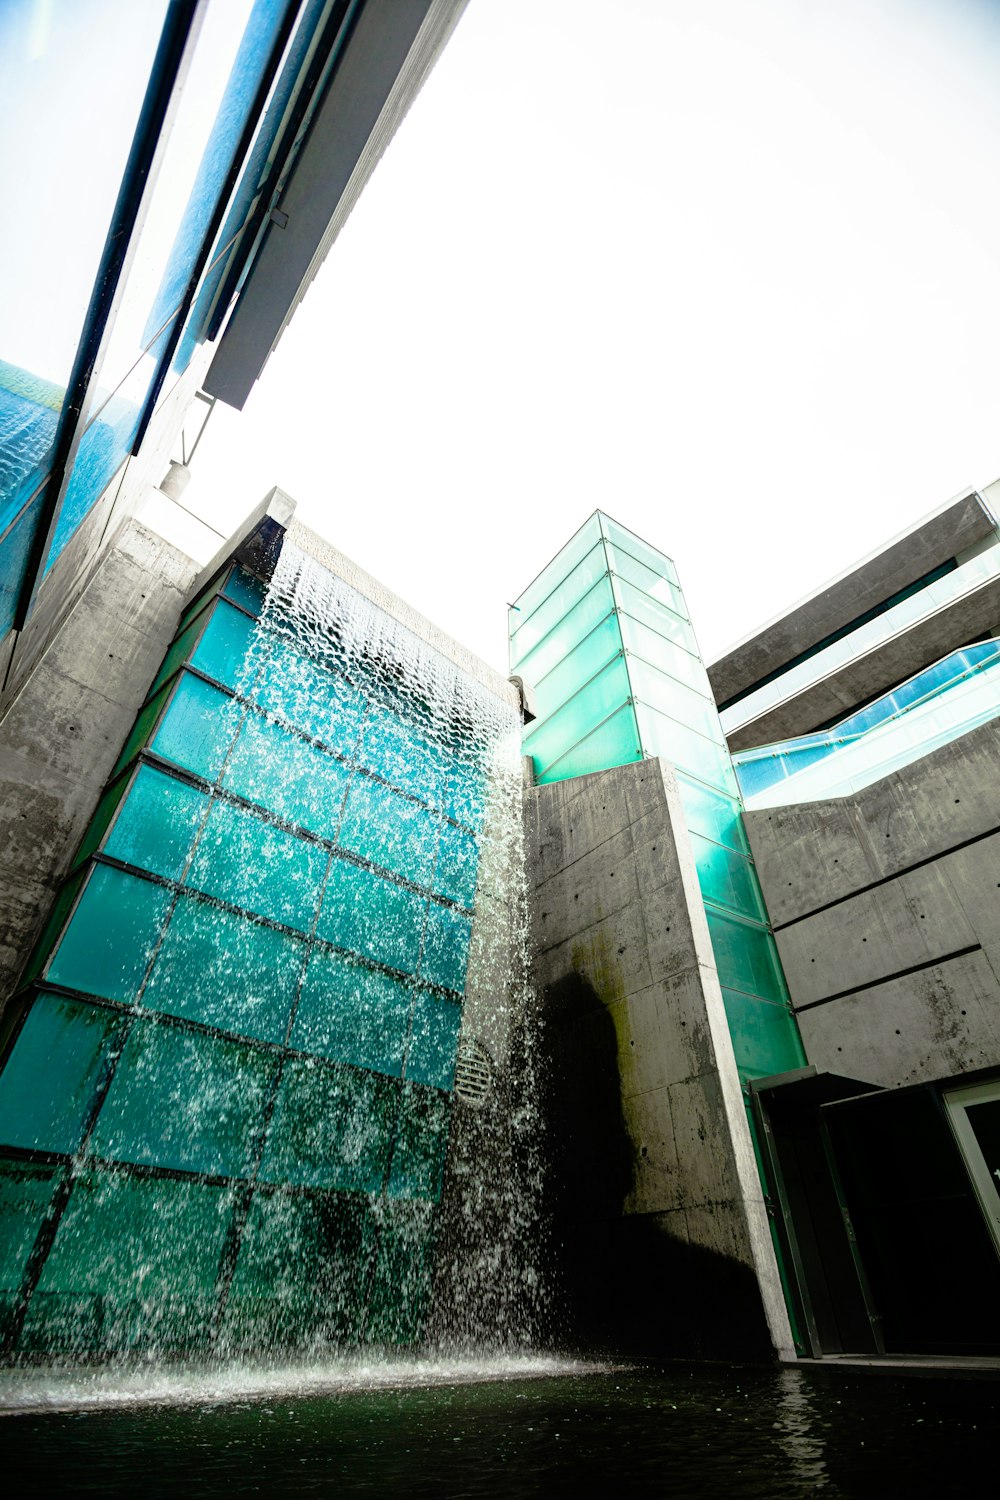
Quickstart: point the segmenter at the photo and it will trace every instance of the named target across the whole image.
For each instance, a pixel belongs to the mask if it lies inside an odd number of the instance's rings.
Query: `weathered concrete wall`
[[[994,721],[852,796],[748,813],[746,825],[808,1057],[817,1067],[891,1086],[948,1076],[1000,1063],[1000,727]]]
[[[565,1266],[569,1333],[666,1352],[753,1356],[790,1352],[791,1340],[691,848],[672,767],[654,760],[534,789],[528,793],[536,983],[542,992],[549,1062],[550,1156],[558,1256]]]
[[[133,520],[125,527],[0,724],[0,1004],[9,996],[45,919],[52,900],[175,629],[185,596],[198,565]]]

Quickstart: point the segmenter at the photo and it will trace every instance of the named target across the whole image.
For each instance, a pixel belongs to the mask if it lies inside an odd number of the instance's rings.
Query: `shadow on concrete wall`
[[[586,979],[572,974],[549,988],[545,996],[544,1134],[546,1163],[545,1200],[552,1252],[551,1306],[554,1335],[560,1345],[663,1357],[770,1359],[774,1358],[755,1275],[748,1265],[731,1256],[689,1244],[683,1212],[625,1213],[626,1201],[634,1185],[638,1149],[624,1116],[615,1025],[596,992]],[[717,1208],[721,1221],[735,1210],[728,1203]],[[698,1206],[702,1215],[713,1207]]]

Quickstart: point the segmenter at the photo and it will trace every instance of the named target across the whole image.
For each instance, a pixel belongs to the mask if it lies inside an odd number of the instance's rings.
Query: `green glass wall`
[[[323,606],[315,619],[293,598],[232,567],[187,611],[108,785],[19,993],[0,1080],[0,1315],[6,1347],[17,1354],[408,1341],[419,1337],[427,1304],[486,795],[486,751],[473,693],[455,668],[322,569]]]
[[[531,757],[537,785],[654,757],[668,759],[676,768],[738,1069],[746,1094],[749,1080],[803,1066],[805,1057],[744,829],[738,784],[673,562],[603,513],[596,512],[515,603],[510,613],[510,667],[535,690],[538,718],[524,731],[523,752]]]

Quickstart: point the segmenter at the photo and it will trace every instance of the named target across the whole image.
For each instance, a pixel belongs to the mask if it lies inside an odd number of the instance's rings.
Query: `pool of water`
[[[218,1377],[197,1376],[142,1389],[140,1376],[124,1381],[51,1377],[34,1400],[62,1401],[63,1408],[13,1412],[0,1421],[0,1447],[5,1463],[45,1492],[110,1496],[360,1495],[473,1497],[607,1493],[692,1497],[906,1496],[955,1494],[994,1471],[1000,1387],[995,1382],[831,1371],[676,1365],[618,1367],[543,1360],[504,1361],[489,1369],[471,1364],[314,1371],[303,1379],[275,1366],[249,1396]]]

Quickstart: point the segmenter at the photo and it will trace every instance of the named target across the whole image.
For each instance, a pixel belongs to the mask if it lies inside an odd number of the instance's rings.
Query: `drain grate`
[[[456,1093],[465,1103],[480,1107],[487,1099],[492,1089],[493,1071],[492,1059],[484,1046],[475,1037],[467,1037],[460,1042],[456,1060],[454,1087]]]

